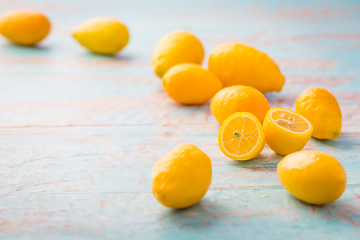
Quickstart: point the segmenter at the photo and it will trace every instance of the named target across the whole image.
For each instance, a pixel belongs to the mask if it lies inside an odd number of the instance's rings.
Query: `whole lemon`
[[[321,88],[309,88],[302,93],[299,97],[296,102],[295,111],[306,117],[314,126],[314,130],[312,136],[319,139],[335,139],[339,137],[341,132],[342,124],[342,115],[339,104],[334,96],[329,92],[325,89]]]
[[[97,18],[91,19],[84,22],[74,31],[73,35],[78,41],[82,45],[91,51],[99,54],[103,54],[107,55],[114,54],[118,52],[124,48],[127,44],[129,40],[129,34],[126,26],[115,19],[103,17],[99,17]]]
[[[262,92],[281,91],[285,78],[281,73],[279,68],[275,62],[266,54],[254,48],[243,44],[230,42],[219,45],[212,51],[208,63],[209,69],[217,75],[223,83],[224,87],[235,85],[242,85],[251,86]]]
[[[167,34],[160,39],[155,48],[152,55],[152,67],[154,71],[159,77],[163,77],[164,74],[172,67],[178,64],[185,63],[190,63],[201,64],[204,57],[204,51],[203,47],[201,43],[194,35],[189,32],[185,31],[176,31]]]
[[[346,187],[346,173],[340,162],[330,155],[320,151],[310,150],[304,150],[306,151],[301,151],[290,154],[283,158],[277,165],[277,171],[280,181],[286,190],[295,197],[309,204],[324,204],[332,202],[338,199],[344,191]]]
[[[5,37],[11,41],[15,43],[20,45],[29,46],[34,45],[44,39],[48,34],[50,30],[51,25],[48,19],[42,14],[38,12],[30,10],[19,10],[12,12],[8,13],[0,17],[0,33]]]
[[[152,191],[156,199],[163,205],[167,207],[179,209],[189,207],[199,202],[204,196],[208,190],[212,180],[212,170],[210,158],[198,148],[191,144],[181,144],[173,149],[156,162],[152,170]]]
[[[270,108],[269,104],[265,96],[261,92],[254,88],[249,86],[244,86],[238,85],[225,88],[216,93],[211,102],[210,107],[211,112],[220,124],[229,116],[237,112],[249,112],[255,115],[259,120],[262,123],[267,112]]]
[[[185,104],[202,104],[206,102],[212,98],[216,92],[218,92],[222,87],[222,83],[210,70],[204,69],[199,65],[195,64],[180,64],[173,67],[164,75],[163,80],[163,86],[166,92],[171,98],[180,103]]]

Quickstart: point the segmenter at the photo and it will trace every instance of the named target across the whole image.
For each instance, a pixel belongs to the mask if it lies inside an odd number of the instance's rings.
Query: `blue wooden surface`
[[[66,0],[58,1],[36,0],[1,0],[1,13],[20,8],[32,8],[43,12],[50,18],[53,28],[50,36],[37,48],[25,48],[12,45],[1,39],[0,46],[0,239],[295,239],[360,239],[360,3],[356,1],[237,1],[233,0],[131,1],[108,0],[104,1]],[[210,112],[208,103],[201,106],[187,107],[175,103],[163,93],[160,81],[151,70],[150,61],[152,51],[157,41],[167,32],[180,29],[191,31],[203,41],[207,56],[216,45],[226,41],[238,41],[246,43],[268,53],[279,65],[287,79],[282,92],[266,94],[271,106],[293,109],[296,98],[305,89],[311,86],[325,87],[338,98],[343,114],[343,130],[340,139],[328,141],[311,140],[305,149],[318,149],[333,155],[341,162],[347,171],[348,185],[344,195],[336,202],[322,206],[307,205],[291,197],[281,186],[276,173],[276,165],[281,158],[266,147],[257,159],[246,162],[231,161],[221,153],[217,144],[218,125]],[[168,209],[156,202],[151,192],[151,169],[154,163],[170,149],[183,142],[195,144],[211,157],[213,166],[213,181],[209,192],[199,204],[181,211]],[[121,54],[113,57],[98,56],[87,52],[71,36],[71,32],[81,21],[96,16],[110,16],[119,18],[129,27],[130,43]]]

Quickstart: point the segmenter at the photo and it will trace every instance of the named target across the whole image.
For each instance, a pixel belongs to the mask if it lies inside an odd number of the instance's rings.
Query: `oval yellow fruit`
[[[185,104],[202,104],[206,102],[212,98],[216,92],[218,92],[222,87],[222,83],[210,70],[204,69],[199,65],[195,64],[180,64],[173,67],[164,75],[163,80],[163,86],[166,92],[171,98],[180,103]]]
[[[226,156],[232,159],[242,161],[253,159],[259,155],[263,149],[265,145],[265,139],[262,125],[256,116],[250,113],[246,112],[239,112],[231,115],[224,121],[220,129],[218,137],[218,141],[220,149]]]
[[[163,77],[163,76],[169,69],[178,64],[187,63],[201,64],[204,57],[204,49],[201,43],[194,35],[189,32],[185,31],[176,31],[167,34],[160,39],[155,48],[152,55],[152,67],[154,71],[159,77]]]
[[[170,208],[180,209],[189,207],[199,202],[204,196],[208,190],[212,180],[212,172],[211,161],[209,157],[197,147],[191,144],[181,144],[173,149],[156,162],[152,170],[152,192],[156,199],[163,205]]]
[[[5,37],[11,41],[17,44],[26,46],[30,46],[34,45],[44,39],[48,34],[50,30],[51,25],[48,19],[42,14],[38,12],[30,10],[20,10],[11,12],[0,17],[0,33]]]
[[[225,88],[216,93],[211,102],[210,107],[211,112],[220,124],[229,116],[237,112],[249,112],[255,115],[259,120],[262,123],[267,112],[270,108],[269,104],[265,96],[261,92],[254,88],[249,86],[244,86],[238,85]]]
[[[280,181],[286,190],[295,197],[307,203],[320,205],[321,204],[331,203],[339,198],[345,190],[346,186],[346,173],[340,162],[330,155],[319,151],[311,150],[306,150],[304,151],[296,152],[288,155],[279,162],[277,166],[277,171]]]
[[[266,115],[263,123],[263,127],[265,135],[265,140],[267,145],[275,152],[281,155],[285,155],[302,150],[311,137],[312,132],[313,128],[312,124],[305,118],[299,114],[287,109],[279,108],[273,108],[268,111]]]
[[[279,68],[275,62],[266,54],[254,48],[243,44],[230,42],[219,45],[212,51],[208,63],[209,69],[215,73],[220,79],[225,87],[236,85],[242,85],[251,86],[262,92],[281,91],[285,78],[281,73]]]
[[[127,44],[129,40],[129,34],[126,26],[115,19],[103,17],[99,17],[85,21],[74,31],[73,35],[78,41],[82,45],[91,51],[95,53],[109,55],[114,54],[118,52],[124,48]]]
[[[300,114],[306,117],[314,126],[314,130],[312,136],[319,139],[335,139],[339,137],[341,133],[342,123],[342,115],[339,104],[334,96],[329,92],[325,89],[321,88],[309,88],[302,93],[299,97],[296,102],[295,111]]]

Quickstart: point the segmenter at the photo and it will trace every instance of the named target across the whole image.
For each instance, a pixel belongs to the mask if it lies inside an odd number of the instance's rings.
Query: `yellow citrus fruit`
[[[156,162],[152,170],[152,191],[156,199],[162,204],[167,207],[179,209],[189,207],[199,202],[204,196],[208,190],[212,180],[212,170],[210,158],[196,146],[189,144],[181,144],[173,149]]]
[[[160,39],[155,48],[152,55],[152,66],[154,71],[159,77],[163,77],[163,76],[169,69],[175,65],[183,63],[190,63],[201,64],[204,57],[204,51],[203,47],[201,43],[194,35],[189,32],[185,31],[176,31],[167,34]]]
[[[275,152],[281,155],[285,155],[289,154],[293,152],[299,151],[304,148],[304,147],[311,137],[312,132],[313,128],[312,124],[304,117],[299,114],[287,109],[279,108],[273,108],[268,111],[265,117],[263,125],[265,136],[266,144]]]
[[[233,42],[220,44],[212,51],[208,63],[209,69],[217,75],[223,83],[224,87],[235,85],[242,85],[251,86],[262,92],[281,91],[285,78],[281,73],[279,68],[275,62],[266,54],[254,48],[238,43]]]
[[[107,55],[114,54],[118,52],[124,48],[127,44],[129,40],[129,34],[126,26],[115,19],[103,17],[98,17],[86,21],[79,25],[77,29],[73,32],[73,36],[77,39],[79,43],[91,51],[99,54],[103,54]]]
[[[29,46],[34,45],[44,39],[48,35],[51,26],[49,20],[42,14],[38,12],[30,10],[19,10],[3,15],[0,19],[0,33],[5,37],[11,41],[15,43],[20,45]]]
[[[314,130],[312,136],[319,139],[335,139],[339,137],[341,132],[342,124],[342,114],[338,103],[335,97],[329,92],[325,89],[321,88],[309,88],[302,93],[297,100],[295,108],[296,112],[306,117],[314,126]]]
[[[341,163],[332,156],[321,151],[309,150],[297,152],[288,155],[279,162],[277,166],[277,172],[281,183],[288,192],[295,197],[307,203],[320,205],[332,202],[338,199],[344,191],[346,187],[346,173]]]
[[[185,104],[201,104],[206,102],[212,98],[216,92],[217,92],[222,88],[222,84],[220,80],[210,70],[204,69],[199,65],[195,64],[180,64],[173,67],[164,75],[163,80],[163,86],[166,92],[171,98],[180,103]]]
[[[256,116],[250,113],[246,112],[239,112],[231,115],[224,121],[221,127],[219,132],[218,139],[219,146],[222,152],[228,157],[235,160],[248,160],[252,159],[256,157],[260,154],[263,149],[265,145],[265,138],[262,126],[260,122]]]
[[[262,123],[265,116],[267,112],[270,108],[269,104],[266,98],[263,94],[253,87],[237,85],[225,88],[216,93],[211,102],[210,107],[211,112],[220,124],[229,116],[234,113],[239,112],[249,112],[255,115],[259,120]]]

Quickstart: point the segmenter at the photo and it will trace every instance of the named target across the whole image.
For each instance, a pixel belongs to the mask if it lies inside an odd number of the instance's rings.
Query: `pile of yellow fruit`
[[[312,204],[324,204],[337,200],[346,188],[346,173],[341,164],[334,157],[319,151],[301,151],[312,136],[319,139],[337,139],[340,135],[342,124],[342,116],[338,102],[332,94],[325,89],[319,88],[311,88],[304,91],[296,101],[295,112],[287,109],[271,108],[263,92],[281,91],[285,79],[276,63],[266,54],[249,46],[238,43],[224,43],[218,46],[211,52],[207,69],[200,67],[205,53],[202,44],[193,34],[182,30],[165,35],[156,45],[152,58],[152,66],[154,71],[162,80],[164,90],[174,100],[182,104],[203,104],[211,99],[210,110],[221,126],[218,136],[218,143],[221,151],[229,158],[242,161],[253,159],[261,153],[266,143],[273,151],[281,155],[287,155],[280,162],[277,168],[280,181],[288,192],[302,201]],[[192,206],[201,200],[211,184],[211,167],[210,158],[198,148],[190,144],[182,144],[169,152],[155,164],[152,171],[153,193],[157,200],[165,206],[173,208],[184,208]]]
[[[204,56],[204,49],[201,42],[191,32],[177,31],[165,35],[158,43],[152,55],[152,67],[157,76],[161,77],[164,90],[173,99],[182,104],[203,104],[211,99],[210,109],[215,118],[221,125],[218,137],[218,143],[221,151],[229,158],[242,161],[252,159],[258,156],[266,144],[275,152],[281,155],[286,155],[278,164],[277,170],[280,181],[288,192],[300,200],[312,204],[324,204],[337,200],[346,188],[346,173],[341,164],[333,157],[325,153],[317,151],[301,151],[312,136],[318,139],[335,139],[340,136],[342,124],[342,114],[338,103],[334,96],[324,88],[311,88],[304,91],[296,101],[295,112],[287,109],[279,108],[271,108],[263,92],[281,91],[285,79],[276,63],[266,54],[250,46],[233,42],[220,44],[211,52],[208,62],[208,70],[201,66]],[[190,144],[182,144],[169,152],[154,165],[152,172],[152,191],[157,200],[165,206],[173,208],[185,208],[193,205],[200,201],[208,190],[212,180],[211,159],[198,148]],[[108,18],[96,18],[84,22],[74,31],[73,35],[81,45],[98,54],[115,54],[124,48],[129,40],[129,34],[125,25],[114,19]],[[0,34],[16,44],[27,46],[35,45],[49,34],[51,23],[42,13],[26,10],[19,10],[0,17]]]

